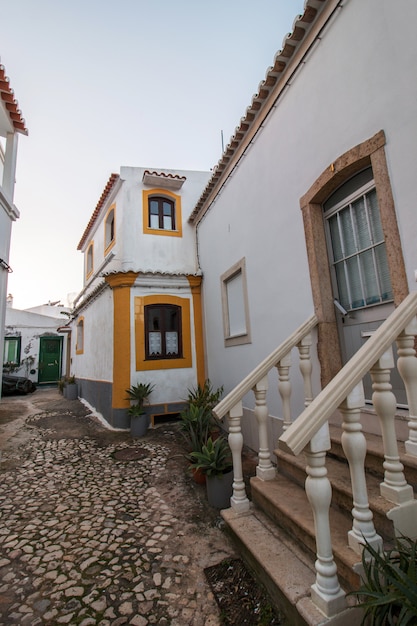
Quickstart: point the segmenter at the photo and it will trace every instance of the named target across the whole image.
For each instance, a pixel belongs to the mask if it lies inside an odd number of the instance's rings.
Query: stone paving
[[[159,434],[135,440],[126,434],[118,434],[115,441],[102,440],[90,435],[68,437],[59,435],[60,412],[43,411],[27,418],[24,427],[32,430],[29,439],[13,446],[13,437],[5,444],[0,461],[0,626],[29,626],[66,624],[84,626],[156,625],[163,626],[217,626],[221,623],[217,605],[205,579],[204,568],[234,554],[231,544],[216,524],[216,516],[204,500],[204,494],[193,486],[178,455],[173,455],[174,428],[159,427]],[[65,416],[67,428],[72,416],[69,409]],[[53,424],[53,428],[41,428],[42,423]]]

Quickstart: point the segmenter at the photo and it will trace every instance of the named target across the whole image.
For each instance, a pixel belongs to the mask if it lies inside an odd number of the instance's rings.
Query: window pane
[[[161,355],[162,351],[162,336],[160,332],[149,332],[149,351],[150,355]]]
[[[229,336],[234,336],[244,334],[247,332],[246,323],[245,308],[243,290],[243,282],[242,273],[240,272],[227,281],[226,287],[229,323]]]
[[[386,252],[385,243],[380,245],[375,248],[375,253],[377,261],[378,272],[378,276],[380,284],[382,301],[393,300],[393,295],[389,272]]]
[[[161,326],[161,312],[160,308],[155,307],[151,307],[148,309],[149,313],[149,330],[160,330]]]
[[[151,214],[150,217],[150,225],[149,223],[150,228],[159,228],[159,219],[158,215],[155,215]]]
[[[3,363],[12,363],[17,364],[19,361],[19,352],[20,338],[5,338],[4,343],[4,350]]]
[[[173,331],[169,332],[166,332],[165,336],[166,344],[166,351],[167,355],[177,355],[178,353],[178,333]]]
[[[347,260],[346,265],[347,275],[349,283],[351,299],[351,304],[352,308],[360,307],[364,305],[364,301],[359,270],[358,260],[357,256]]]
[[[359,260],[361,267],[365,293],[365,300],[367,305],[378,303],[380,302],[379,286],[377,281],[377,277],[374,262],[373,254],[371,250],[364,252],[359,255]]]
[[[352,223],[350,211],[350,207],[348,207],[339,212],[340,226],[342,233],[344,255],[348,256],[356,252],[356,247],[355,243]]]
[[[366,195],[368,210],[370,221],[373,240],[374,245],[385,240],[384,239],[377,200],[376,192],[377,191],[373,190]]]
[[[333,251],[333,256],[335,262],[343,258],[343,254],[338,222],[338,215],[333,215],[329,220],[329,224],[330,228],[332,245]]]
[[[340,263],[335,266],[336,273],[336,277],[338,288],[339,301],[346,310],[351,308],[349,293],[346,279],[345,268],[345,263]]]
[[[173,230],[172,224],[172,220],[171,216],[164,215],[163,220],[163,228],[166,230]]]
[[[355,222],[356,230],[356,236],[359,250],[367,248],[371,245],[370,233],[369,232],[367,217],[365,209],[365,201],[363,197],[352,203],[352,210]]]

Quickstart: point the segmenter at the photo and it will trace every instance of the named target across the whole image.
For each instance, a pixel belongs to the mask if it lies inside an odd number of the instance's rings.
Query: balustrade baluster
[[[279,380],[278,385],[278,389],[281,397],[283,410],[283,432],[291,425],[291,415],[290,402],[292,386],[290,380],[289,372],[291,364],[291,351],[285,356],[283,357],[276,367],[277,367]]]
[[[302,376],[303,377],[305,405],[307,407],[311,402],[313,398],[311,374],[312,372],[312,365],[310,351],[312,343],[312,337],[311,333],[305,334],[305,336],[297,346],[299,353],[300,362],[299,365]]]
[[[233,493],[231,499],[231,507],[238,513],[248,511],[250,507],[250,503],[247,497],[243,478],[242,461],[243,439],[241,428],[241,420],[243,413],[242,402],[240,401],[229,411],[229,430],[228,441],[232,454],[234,478],[233,479]]]
[[[266,376],[257,383],[253,389],[255,397],[255,415],[258,425],[259,443],[258,464],[256,471],[257,477],[263,480],[270,480],[276,477],[276,471],[271,461],[271,456],[268,441],[267,423],[268,415],[268,408],[266,404],[266,395],[268,388],[268,378]]]
[[[389,348],[370,370],[373,391],[372,400],[377,414],[380,420],[384,450],[384,480],[380,486],[381,495],[395,504],[401,504],[414,499],[413,488],[407,484],[403,471],[404,467],[400,461],[395,428],[396,399],[390,382],[390,371],[394,366],[392,348]]]
[[[409,414],[409,437],[405,444],[406,453],[417,457],[417,363],[416,352],[414,348],[415,337],[417,334],[417,321],[415,317],[413,322],[409,324],[397,339],[398,355],[397,366],[405,386],[407,398]]]
[[[333,557],[331,541],[329,514],[332,494],[331,485],[327,475],[327,470],[325,465],[326,451],[331,447],[327,422],[316,434],[311,441],[309,447],[306,451],[307,465],[306,470],[308,474],[305,485],[306,493],[313,511],[315,528],[317,559],[315,563],[316,575],[316,582],[312,586],[312,601],[329,617],[338,613],[346,607],[345,593],[340,587],[337,575],[337,568]]]
[[[343,431],[341,439],[343,450],[348,461],[351,479],[353,500],[352,514],[353,518],[353,525],[348,534],[348,544],[356,553],[361,554],[365,539],[376,549],[382,546],[382,538],[376,533],[373,521],[373,515],[369,507],[365,470],[365,461],[367,445],[360,420],[361,410],[365,403],[363,385],[361,381],[351,392],[338,408],[343,416],[343,421],[342,425]]]

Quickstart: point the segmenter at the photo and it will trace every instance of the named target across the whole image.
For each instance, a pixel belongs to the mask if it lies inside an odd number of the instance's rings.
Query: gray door
[[[394,310],[393,295],[379,210],[372,169],[368,168],[344,183],[323,205],[336,310],[343,362],[347,362],[388,316]],[[391,382],[400,405],[405,402],[404,389],[399,375],[394,371]],[[364,381],[366,399],[370,401],[372,394],[371,381],[368,375]]]

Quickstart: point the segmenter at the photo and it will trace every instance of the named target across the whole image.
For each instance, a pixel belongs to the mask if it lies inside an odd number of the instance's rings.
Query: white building
[[[68,342],[70,330],[68,326],[70,309],[60,306],[56,305],[44,305],[24,310],[14,309],[11,305],[6,306],[3,363],[4,371],[16,376],[24,376],[36,384],[49,384],[56,383],[62,377],[70,374]]]
[[[201,309],[201,274],[196,257],[195,230],[187,220],[209,177],[209,173],[171,170],[156,171],[133,167],[122,167],[119,174],[112,174],[95,209],[79,244],[85,259],[84,289],[74,301],[71,370],[76,376],[80,395],[114,426],[129,427],[127,409],[130,404],[126,397],[126,389],[139,382],[152,382],[155,386],[148,411],[152,415],[178,412],[184,405],[187,389],[205,380]]]
[[[286,38],[225,151],[190,219],[196,228],[200,262],[203,274],[205,337],[208,375],[216,387],[223,383],[228,392],[309,316],[316,313],[321,381],[317,380],[316,392],[329,381],[410,291],[416,291],[417,229],[415,194],[415,164],[417,160],[417,81],[413,79],[417,62],[417,48],[412,25],[417,5],[410,0],[400,5],[380,0],[306,1],[304,14],[295,21],[292,34]],[[268,405],[278,431],[282,422],[282,410],[274,395]],[[305,399],[294,394],[293,409],[299,413]],[[250,416],[253,412],[253,399],[249,395],[243,402]]]
[[[3,352],[3,343],[7,288],[7,276],[11,269],[9,265],[9,258],[12,223],[19,217],[19,213],[13,202],[16,169],[18,134],[28,135],[26,126],[13,91],[10,86],[9,79],[6,75],[4,66],[0,65],[0,202],[0,348]]]

